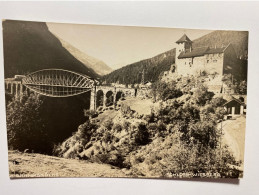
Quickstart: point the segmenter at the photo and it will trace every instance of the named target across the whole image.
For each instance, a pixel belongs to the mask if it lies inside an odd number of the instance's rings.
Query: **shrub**
[[[194,123],[190,123],[189,127],[188,128],[187,138],[186,142],[189,143],[192,137],[195,140],[192,140],[196,143],[200,143],[201,144],[205,147],[210,148],[215,148],[217,145],[219,137],[219,135],[217,131],[216,124],[215,122],[210,120],[207,121],[203,120],[205,121]]]
[[[148,129],[147,129],[145,124],[144,123],[140,123],[139,125],[138,123],[137,132],[135,136],[135,143],[139,145],[145,145],[145,144],[149,143],[149,134]]]
[[[225,109],[222,107],[218,107],[217,109],[216,107],[215,114],[218,120],[222,119],[221,120],[223,119],[225,114],[227,113]]]
[[[213,107],[218,107],[223,105],[226,101],[226,100],[221,97],[215,97],[217,98],[212,98],[210,102],[211,103]]]
[[[126,105],[127,104],[122,104],[121,109],[120,109],[123,116],[128,116],[132,114],[133,110],[131,110],[130,106]]]
[[[121,151],[117,150],[114,150],[108,153],[106,153],[96,154],[93,158],[95,161],[99,161],[103,163],[108,164],[122,168],[125,166],[123,162],[124,162],[125,159],[123,153]]]
[[[236,93],[243,95],[246,95],[247,93],[247,84],[246,80],[242,81],[237,83]]]
[[[85,110],[84,108],[84,115],[87,119],[88,120],[92,118],[96,118],[98,115],[97,111],[93,110]]]
[[[113,126],[113,122],[112,119],[110,119],[106,120],[103,124],[103,125],[107,130],[111,130]]]
[[[210,101],[214,95],[214,93],[212,92],[210,92],[206,89],[208,88],[202,85],[199,85],[197,89],[195,90],[193,94],[193,98],[196,104],[200,106],[202,106],[206,104],[208,102],[206,101]]]
[[[103,136],[102,140],[107,143],[112,141],[113,137],[113,135],[108,131],[106,131]]]
[[[118,132],[120,132],[122,129],[122,125],[118,123],[116,123],[114,124],[112,129]]]
[[[7,106],[6,110],[7,116],[7,127],[8,145],[9,149],[16,149],[22,151],[26,149],[33,150],[37,152],[41,152],[43,153],[47,152],[51,152],[52,144],[48,142],[48,136],[45,132],[45,124],[40,115],[40,111],[43,103],[39,98],[39,96],[32,94],[28,95],[30,96],[25,95],[21,97],[21,100],[17,99],[13,99]]]
[[[208,74],[205,70],[201,72],[201,76],[207,76]]]
[[[129,121],[125,120],[124,120],[122,124],[123,129],[127,131],[130,129],[131,125],[131,123]]]
[[[176,84],[173,80],[171,83],[161,82],[163,81],[158,81],[152,85],[152,92],[154,97],[159,100],[159,99],[164,101],[170,99],[176,98],[181,96],[182,94],[181,90],[176,87]]]

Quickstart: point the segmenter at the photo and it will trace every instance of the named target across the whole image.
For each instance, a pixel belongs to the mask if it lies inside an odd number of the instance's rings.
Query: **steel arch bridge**
[[[29,74],[25,76],[22,80],[22,84],[31,90],[39,94],[52,97],[66,97],[78,95],[89,91],[93,88],[95,87],[98,82],[95,80],[85,75],[71,71],[67,70],[59,69],[44,69]]]

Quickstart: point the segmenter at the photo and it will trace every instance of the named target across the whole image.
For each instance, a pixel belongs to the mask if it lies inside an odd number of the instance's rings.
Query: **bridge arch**
[[[125,95],[123,91],[118,91],[116,94],[115,102],[116,100],[116,102],[120,100],[121,98],[125,97]]]
[[[98,90],[96,94],[96,108],[101,107],[99,106],[104,106],[104,94],[103,90]]]
[[[106,107],[110,106],[114,104],[114,95],[113,91],[109,90],[110,91],[107,91],[105,95],[106,96],[105,100],[106,98],[105,105]]]
[[[22,80],[22,84],[24,85],[31,90],[42,95],[53,97],[67,97],[81,94],[89,91],[93,88],[95,87],[95,83],[97,82],[86,75],[67,70],[59,69],[44,69],[29,74],[25,76]]]

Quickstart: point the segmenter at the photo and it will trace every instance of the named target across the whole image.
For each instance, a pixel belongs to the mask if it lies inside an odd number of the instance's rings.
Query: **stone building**
[[[230,43],[226,46],[211,48],[207,46],[196,48],[192,48],[192,41],[184,34],[178,41],[176,41],[177,45],[176,50],[176,55],[175,59],[176,69],[177,74],[185,76],[190,75],[215,74],[216,73],[221,76],[225,74],[229,74],[234,72],[238,64],[236,63],[237,57],[234,48]]]

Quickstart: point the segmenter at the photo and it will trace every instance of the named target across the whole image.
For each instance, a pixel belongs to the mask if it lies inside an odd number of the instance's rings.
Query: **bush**
[[[108,131],[106,131],[103,136],[102,140],[107,143],[111,142],[113,139],[113,135]]]
[[[102,163],[108,164],[122,168],[124,167],[124,163],[123,163],[125,159],[124,156],[121,151],[115,150],[108,153],[95,155],[97,156],[95,158],[99,159]]]
[[[85,110],[84,108],[84,116],[88,119],[86,120],[90,120],[92,118],[96,118],[98,115],[97,111],[93,110]]]
[[[114,124],[112,129],[116,131],[117,132],[123,131],[122,130],[122,125],[118,123],[116,123]]]
[[[237,85],[236,89],[236,93],[243,95],[246,95],[247,93],[247,83],[245,79],[244,81],[238,82]]]
[[[193,98],[196,104],[200,106],[202,106],[206,104],[208,102],[206,101],[210,101],[214,95],[214,93],[212,92],[210,92],[206,89],[208,88],[202,85],[199,85],[197,89],[195,90],[193,94]]]
[[[130,106],[126,105],[127,104],[122,104],[121,108],[120,109],[123,116],[128,116],[130,115],[135,111],[131,110]]]
[[[129,121],[125,120],[124,120],[122,124],[122,126],[124,130],[129,131],[130,127],[131,127],[131,123]]]
[[[222,177],[222,178],[227,177],[238,177],[238,175],[242,173],[236,169],[233,170],[229,168],[228,164],[233,164],[238,165],[238,164],[225,148],[218,148],[212,149],[201,147],[197,145],[192,147],[184,146],[180,146],[174,149],[174,153],[168,158],[166,160],[168,164],[166,172],[173,173],[171,174],[178,173],[190,173],[191,175],[196,174],[198,175],[196,177],[207,177],[197,174],[202,173],[210,174],[210,176],[215,178]]]
[[[144,123],[140,123],[137,128],[137,132],[135,136],[135,143],[138,145],[147,145],[145,144],[149,143],[149,134],[148,129],[147,129],[145,124]]]
[[[163,81],[158,81],[152,85],[152,91],[153,95],[156,100],[160,100],[167,101],[165,100],[176,98],[182,96],[182,94],[181,90],[176,87],[176,83],[174,81],[170,83],[162,82]]]
[[[113,126],[114,123],[113,123],[112,119],[110,119],[106,121],[103,123],[103,125],[107,130],[111,130]]]
[[[211,103],[213,107],[216,107],[223,106],[223,104],[227,101],[221,97],[215,97],[217,98],[212,98],[210,103]]]
[[[9,149],[16,149],[22,151],[26,149],[33,150],[37,152],[47,153],[51,151],[52,144],[48,142],[48,135],[45,134],[45,126],[44,121],[40,118],[40,113],[42,102],[37,95],[31,94],[29,96],[25,95],[21,97],[21,100],[17,99],[13,99],[7,106],[6,110],[7,116],[7,127],[8,145]]]

